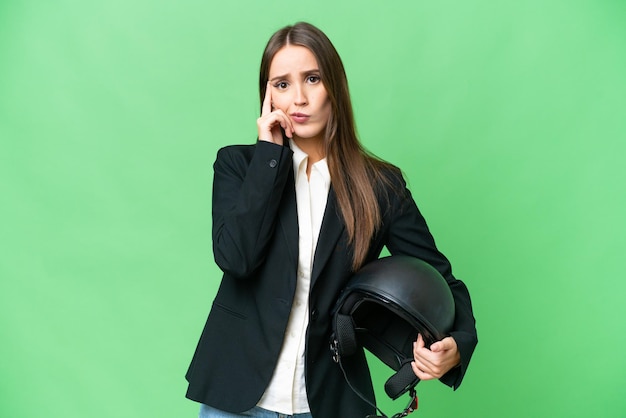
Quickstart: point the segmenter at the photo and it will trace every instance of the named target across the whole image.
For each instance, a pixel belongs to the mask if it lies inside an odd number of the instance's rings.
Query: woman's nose
[[[305,91],[303,86],[298,86],[296,89],[294,99],[294,104],[299,106],[303,106],[307,104],[308,102],[307,100]]]

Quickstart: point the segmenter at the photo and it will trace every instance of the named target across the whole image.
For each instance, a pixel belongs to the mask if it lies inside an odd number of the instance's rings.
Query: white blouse
[[[261,408],[288,415],[310,412],[306,392],[304,372],[304,360],[305,338],[309,315],[309,293],[313,259],[330,188],[330,175],[325,158],[317,162],[311,168],[309,179],[306,173],[308,156],[290,139],[290,146],[293,152],[293,161],[299,229],[299,252],[296,291],[281,351],[276,368],[269,385],[258,404]]]

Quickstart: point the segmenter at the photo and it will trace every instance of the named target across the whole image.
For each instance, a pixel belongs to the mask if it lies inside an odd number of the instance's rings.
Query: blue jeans
[[[292,415],[281,414],[263,409],[264,408],[257,407],[239,414],[226,412],[213,408],[202,403],[199,414],[199,418],[237,418],[241,417],[264,418],[312,418],[311,413],[304,413]]]

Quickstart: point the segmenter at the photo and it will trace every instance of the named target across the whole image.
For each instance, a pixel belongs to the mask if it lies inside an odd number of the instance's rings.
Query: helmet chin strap
[[[411,388],[409,392],[411,399],[404,411],[398,413],[392,416],[392,418],[400,418],[408,416],[408,415],[418,409],[418,399],[416,393],[415,388]]]
[[[387,380],[384,387],[387,395],[394,400],[398,398],[403,394],[416,386],[420,380],[413,371],[411,366],[412,358],[407,358],[402,362],[402,366]]]
[[[418,409],[418,399],[415,388],[420,379],[416,377],[412,370],[411,365],[412,359],[406,359],[403,363],[402,367],[393,375],[389,378],[385,384],[385,390],[388,396],[394,400],[404,393],[408,391],[411,398],[408,404],[404,410],[395,414],[391,418],[401,418],[406,416]],[[331,345],[332,359],[339,365],[345,380],[352,391],[364,401],[375,409],[381,415],[368,415],[364,418],[389,418],[384,412],[377,407],[377,405],[367,398],[351,384],[348,374],[342,364],[342,354],[340,353],[339,342],[337,339],[333,339]]]

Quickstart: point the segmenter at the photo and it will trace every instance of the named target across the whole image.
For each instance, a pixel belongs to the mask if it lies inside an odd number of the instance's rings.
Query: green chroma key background
[[[198,406],[185,398],[185,372],[221,276],[210,253],[212,164],[219,146],[255,141],[258,110],[257,76],[262,49],[269,36],[281,26],[305,19],[328,33],[343,58],[349,78],[360,136],[370,151],[401,167],[442,251],[452,260],[455,274],[466,282],[473,296],[480,342],[465,381],[457,393],[436,382],[419,383],[420,417],[626,417],[625,305],[624,252],[626,248],[626,3],[617,0],[443,1],[399,1],[235,2],[118,0],[82,1],[3,0],[0,11],[0,417],[194,417]],[[406,405],[406,398],[391,403],[382,390],[390,370],[371,357],[380,406],[390,415]]]

